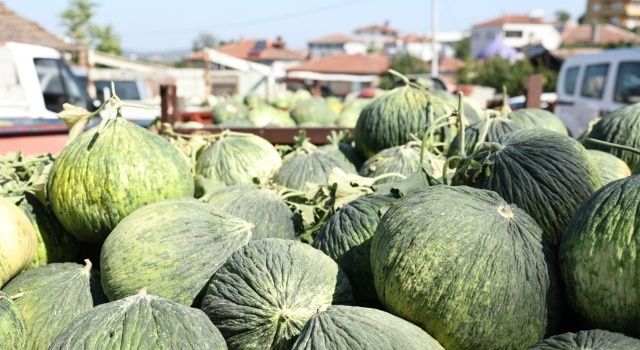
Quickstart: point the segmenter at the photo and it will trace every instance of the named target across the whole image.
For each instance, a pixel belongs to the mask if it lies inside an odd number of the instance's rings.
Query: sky
[[[233,40],[243,38],[257,38],[272,39],[281,34],[289,47],[303,49],[306,45],[306,41],[330,33],[348,33],[360,26],[389,21],[391,26],[403,33],[430,34],[431,0],[425,0],[266,0],[220,0],[214,1],[192,0],[167,1],[131,0],[95,1],[98,5],[95,22],[102,25],[111,23],[122,40],[123,49],[130,51],[142,52],[189,49],[194,38],[201,32],[210,33],[223,40]],[[544,0],[526,1],[504,0],[438,0],[438,32],[467,30],[475,23],[490,19],[505,13],[529,13],[536,10],[543,10],[547,18],[551,19],[556,10],[562,9],[568,11],[574,19],[584,13],[587,0]],[[68,0],[3,0],[7,6],[21,15],[37,22],[53,33],[61,35],[65,32],[58,16],[68,4]]]

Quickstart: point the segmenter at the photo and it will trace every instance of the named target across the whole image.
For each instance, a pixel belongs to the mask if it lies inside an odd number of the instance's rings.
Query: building
[[[308,46],[309,56],[312,58],[316,58],[323,57],[335,54],[363,54],[367,52],[367,46],[362,42],[353,36],[336,33],[320,37],[309,41]]]
[[[307,52],[287,48],[285,42],[279,36],[276,40],[254,39],[248,39],[242,40],[217,47],[216,51],[238,58],[255,62],[270,66],[278,66],[284,68],[297,64],[307,58]]]
[[[471,33],[471,53],[472,57],[478,57],[485,47],[495,42],[497,37],[500,37],[503,44],[520,51],[525,47],[537,44],[541,44],[546,48],[552,50],[558,48],[561,42],[561,38],[560,34],[555,27],[554,23],[546,21],[542,18],[523,15],[511,14],[513,15],[505,15],[480,23],[473,25]]]
[[[591,24],[566,27],[562,34],[562,44],[565,46],[599,46],[626,43],[635,44],[640,44],[640,35],[620,27],[609,24],[600,24],[595,23]]]
[[[310,87],[318,84],[332,95],[345,95],[352,91],[374,86],[378,83],[379,76],[386,73],[389,67],[389,63],[386,55],[375,54],[371,55],[361,54],[336,54],[314,59],[287,69],[287,79],[290,86],[299,86]]]
[[[383,25],[378,24],[370,25],[358,28],[354,30],[354,36],[361,42],[365,44],[368,49],[380,50],[384,49],[387,44],[391,42],[395,42],[399,35],[399,32],[395,29],[389,26],[389,22],[385,22]]]
[[[640,27],[640,0],[587,0],[586,21],[591,22],[608,23],[630,29]]]
[[[18,15],[0,2],[0,42],[7,42],[9,41],[21,43],[51,47],[64,52],[70,52],[75,51],[79,48],[68,43],[48,32],[37,23],[27,19]]]

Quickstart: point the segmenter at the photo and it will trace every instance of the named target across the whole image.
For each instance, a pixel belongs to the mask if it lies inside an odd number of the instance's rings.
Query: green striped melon
[[[307,189],[309,185],[326,185],[333,168],[340,168],[351,173],[355,173],[355,168],[352,164],[321,150],[317,150],[309,152],[303,152],[296,154],[285,160],[282,166],[278,171],[273,178],[275,183],[290,189],[301,190]]]
[[[465,149],[466,155],[471,155],[474,151],[480,142],[496,142],[502,136],[522,128],[518,124],[508,119],[500,117],[489,117],[485,119],[474,123],[465,128]],[[461,146],[461,134],[459,133],[452,141],[448,149],[448,156],[460,155]]]
[[[5,350],[17,350],[24,349],[26,341],[25,334],[25,328],[24,321],[20,313],[20,312],[14,304],[10,296],[0,291],[0,349]]]
[[[401,146],[396,146],[382,150],[368,159],[359,170],[360,175],[368,177],[378,177],[387,174],[398,174],[407,177],[414,173],[420,169],[420,145],[412,142]],[[423,165],[426,171],[436,177],[441,177],[443,173],[444,160],[425,150]],[[375,182],[379,184],[384,183],[398,182],[402,180],[402,177],[395,176],[391,176]]]
[[[630,176],[631,175],[631,171],[626,163],[619,158],[611,154],[602,151],[589,149],[588,151],[595,164],[601,179],[602,184],[605,185],[613,181]]]
[[[528,129],[544,129],[556,132],[564,135],[568,135],[568,131],[566,126],[560,118],[554,114],[546,110],[537,108],[524,108],[508,113],[506,117],[523,128]]]
[[[611,332],[604,330],[596,329],[592,330],[581,331],[574,333],[564,333],[553,336],[528,349],[531,350],[622,350],[633,350],[640,349],[640,340],[626,336],[620,333]]]
[[[21,271],[29,264],[35,253],[37,245],[37,237],[34,228],[29,219],[21,209],[8,199],[0,196],[0,288],[4,285]]]

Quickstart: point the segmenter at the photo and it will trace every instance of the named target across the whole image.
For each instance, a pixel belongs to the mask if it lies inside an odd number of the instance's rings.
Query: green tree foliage
[[[94,48],[99,51],[116,54],[121,54],[122,50],[119,36],[115,32],[113,26],[109,24],[103,27],[97,25],[92,22],[98,4],[89,0],[70,0],[68,7],[60,14],[62,24],[66,29],[65,34],[77,43]]]
[[[220,45],[221,43],[215,36],[209,33],[202,32],[193,41],[192,46],[192,50],[195,52],[199,51],[205,48],[214,48]]]
[[[571,18],[571,17],[570,13],[564,10],[557,10],[555,13],[556,22],[557,21],[561,23],[567,23]]]
[[[454,48],[455,50],[455,57],[456,57],[462,60],[467,60],[471,58],[470,39],[469,35],[458,42],[456,44]]]
[[[476,61],[466,60],[463,68],[458,73],[458,82],[465,84],[474,84],[492,87],[499,90],[505,85],[511,95],[521,95],[525,93],[524,83],[528,76],[538,73],[543,75],[545,79],[544,91],[554,91],[557,77],[557,72],[548,69],[541,65],[535,66],[528,60],[519,60],[513,63],[507,60],[497,57],[482,62]]]
[[[390,63],[390,68],[404,75],[419,74],[428,73],[430,70],[426,62],[409,54],[403,54],[393,57]],[[395,86],[397,78],[390,74],[386,74],[381,78],[380,87],[384,89],[390,89]]]

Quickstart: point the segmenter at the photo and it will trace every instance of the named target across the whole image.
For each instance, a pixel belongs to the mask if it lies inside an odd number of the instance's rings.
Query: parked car
[[[562,65],[558,79],[557,88],[558,99],[555,112],[565,123],[573,136],[578,136],[586,129],[589,121],[627,104],[640,102],[640,47],[610,50],[594,54],[582,55],[569,58]]]

